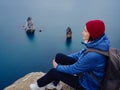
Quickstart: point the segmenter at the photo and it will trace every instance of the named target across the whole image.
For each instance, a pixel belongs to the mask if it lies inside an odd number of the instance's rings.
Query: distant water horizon
[[[0,90],[2,90],[6,87],[14,82],[18,79],[22,77],[31,72],[47,72],[51,67],[52,69],[52,61],[56,54],[56,53],[60,53],[69,54],[78,51],[84,47],[81,43],[82,41],[82,35],[81,33],[84,28],[85,23],[89,20],[96,19],[101,19],[105,22],[106,28],[106,33],[110,40],[112,46],[116,48],[120,49],[120,45],[119,44],[120,40],[119,36],[120,30],[120,14],[119,10],[120,8],[120,4],[119,6],[120,1],[116,0],[98,0],[100,1],[94,0],[88,1],[88,2],[84,0],[50,0],[51,1],[43,0],[45,1],[39,0],[23,0],[19,1],[13,0],[9,1],[5,0],[2,0],[0,4],[0,62],[1,60],[0,66],[0,70],[1,74],[0,77]],[[24,25],[26,20],[29,15],[33,20],[35,25],[35,29],[36,29],[34,36],[28,36],[25,31],[20,26]],[[73,32],[71,41],[66,41],[66,30],[68,26],[71,27],[72,31]],[[36,31],[39,30],[40,29],[44,30],[42,32]]]

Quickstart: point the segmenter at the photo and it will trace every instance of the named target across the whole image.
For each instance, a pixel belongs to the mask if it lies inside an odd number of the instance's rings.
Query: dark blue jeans
[[[56,85],[60,82],[58,81],[61,81],[69,85],[77,90],[85,90],[81,87],[83,86],[80,86],[78,78],[80,78],[78,76],[74,76],[69,74],[58,71],[54,68],[52,68],[52,70],[51,68],[47,74],[46,74],[41,78],[37,80],[38,86],[41,87],[42,87],[52,82]],[[60,64],[63,65],[67,65],[74,64],[77,60],[74,59],[70,57],[63,54],[58,53],[55,58],[55,61]]]

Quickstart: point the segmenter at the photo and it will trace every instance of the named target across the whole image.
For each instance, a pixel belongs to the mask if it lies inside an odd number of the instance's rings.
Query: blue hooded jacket
[[[84,75],[80,76],[79,77],[79,82],[81,86],[85,88],[85,90],[99,90],[99,87],[101,82],[103,78],[105,65],[106,61],[106,57],[105,56],[98,53],[94,52],[85,53],[86,48],[85,50],[85,48],[80,51],[75,53],[74,53],[70,55],[69,56],[77,60],[77,62],[71,65],[58,65],[56,68],[58,71],[70,74],[72,75],[77,74],[84,73]],[[108,39],[106,35],[104,34],[103,36],[89,43],[83,43],[86,47],[87,48],[93,48],[105,51],[108,51],[109,49],[109,44],[110,44]],[[97,81],[94,77],[93,79],[92,75],[89,72],[90,71],[92,71],[94,74],[98,79]]]

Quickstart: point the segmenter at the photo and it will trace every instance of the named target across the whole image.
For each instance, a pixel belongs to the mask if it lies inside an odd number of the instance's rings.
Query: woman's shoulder
[[[106,59],[106,56],[96,52],[92,51],[87,53],[86,53],[84,57],[95,60],[99,60],[102,59],[102,60]]]

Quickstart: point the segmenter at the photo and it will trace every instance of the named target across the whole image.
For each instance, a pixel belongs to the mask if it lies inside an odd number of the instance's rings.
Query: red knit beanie
[[[99,20],[90,20],[92,21],[88,21],[86,24],[86,27],[89,33],[93,40],[94,38],[94,40],[100,37],[104,34],[105,30],[105,25],[103,21]]]

